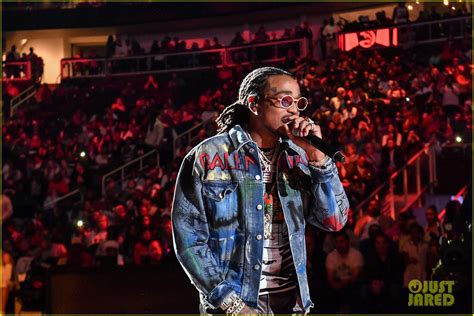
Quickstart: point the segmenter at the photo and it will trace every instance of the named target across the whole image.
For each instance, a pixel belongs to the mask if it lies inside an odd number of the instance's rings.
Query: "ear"
[[[253,104],[249,104],[249,108],[251,112],[255,115],[258,115],[258,107],[256,103],[251,103]]]
[[[250,95],[249,97],[248,95],[247,101],[249,105],[249,108],[252,113],[256,115],[258,115],[258,110],[257,103],[258,97],[255,95]]]

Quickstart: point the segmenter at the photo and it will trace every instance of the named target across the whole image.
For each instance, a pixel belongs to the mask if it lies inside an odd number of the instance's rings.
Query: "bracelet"
[[[308,161],[310,165],[314,166],[315,167],[320,167],[320,168],[326,165],[330,158],[326,155],[324,158],[318,161]]]
[[[240,299],[238,295],[234,292],[233,293],[226,297],[220,305],[219,307],[223,310],[225,311],[232,305],[234,301]]]
[[[234,299],[231,305],[225,311],[227,315],[231,315],[234,316],[239,314],[245,306],[245,303],[239,298],[235,298],[237,299]]]

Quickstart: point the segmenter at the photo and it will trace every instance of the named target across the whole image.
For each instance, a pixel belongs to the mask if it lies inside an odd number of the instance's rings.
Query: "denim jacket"
[[[205,140],[190,151],[183,161],[177,179],[172,214],[174,248],[178,259],[191,281],[201,294],[201,304],[206,307],[216,308],[237,294],[247,305],[255,308],[257,304],[262,266],[264,223],[264,186],[258,154],[258,147],[247,135],[240,126],[237,125],[228,131]],[[291,249],[302,301],[306,312],[314,305],[310,299],[306,268],[305,227],[306,222],[328,231],[339,231],[346,223],[349,203],[339,178],[335,164],[329,159],[325,167],[315,167],[309,164],[306,152],[290,140],[280,139],[280,145],[284,147],[277,160],[277,184],[278,192],[288,230]]]

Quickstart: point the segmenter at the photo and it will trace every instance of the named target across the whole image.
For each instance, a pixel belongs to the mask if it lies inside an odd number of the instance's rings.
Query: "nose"
[[[296,102],[295,102],[287,109],[287,113],[288,112],[292,114],[299,114],[299,112],[298,108],[296,104]]]

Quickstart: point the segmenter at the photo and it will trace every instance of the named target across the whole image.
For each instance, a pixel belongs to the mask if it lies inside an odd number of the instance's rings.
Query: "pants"
[[[298,292],[298,287],[296,289],[280,293],[260,295],[257,304],[258,304],[256,310],[259,315],[264,314],[268,315],[279,314],[286,314],[303,315],[305,314],[302,302],[300,296]],[[225,312],[220,309],[204,309],[201,303],[200,308],[201,315],[211,316],[215,314],[225,314]]]

